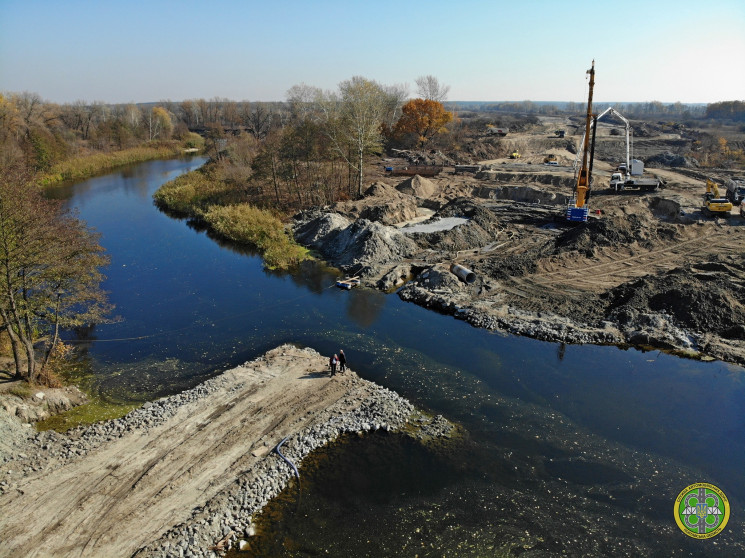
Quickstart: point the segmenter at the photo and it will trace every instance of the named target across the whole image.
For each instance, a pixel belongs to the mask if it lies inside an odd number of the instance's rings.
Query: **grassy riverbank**
[[[183,153],[186,146],[184,142],[178,141],[161,142],[156,145],[149,145],[105,153],[95,153],[72,158],[54,165],[50,170],[37,176],[36,182],[43,186],[50,186],[70,180],[80,180],[88,178],[120,166],[158,159],[175,157]]]
[[[160,207],[202,221],[215,233],[234,242],[250,245],[260,250],[266,266],[272,269],[289,269],[303,260],[310,258],[308,251],[296,243],[286,229],[279,215],[271,210],[261,209],[244,202],[241,191],[233,185],[211,174],[209,170],[200,169],[181,176],[163,185],[154,195],[155,202]]]

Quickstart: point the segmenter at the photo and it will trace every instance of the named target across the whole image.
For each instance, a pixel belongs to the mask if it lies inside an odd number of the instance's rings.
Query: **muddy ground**
[[[607,187],[610,175],[625,156],[625,143],[606,128],[599,131],[588,223],[569,225],[564,215],[575,184],[573,163],[580,135],[559,139],[550,136],[559,123],[551,119],[524,132],[507,135],[493,151],[504,155],[518,148],[522,156],[516,160],[504,156],[478,162],[481,172],[456,174],[452,166],[433,178],[390,176],[383,172],[384,166],[407,164],[406,159],[386,159],[371,167],[370,185],[363,200],[345,202],[297,215],[294,228],[296,238],[347,274],[360,276],[366,286],[397,292],[401,298],[468,321],[476,326],[498,329],[547,340],[574,343],[607,343],[658,348],[696,357],[711,357],[745,365],[745,223],[736,206],[726,218],[705,216],[700,209],[707,176],[722,182],[739,171],[724,169],[702,171],[680,152],[693,140],[680,134],[656,133],[652,127],[635,147],[633,157],[651,160],[645,174],[660,178],[663,187],[653,192],[614,192]],[[449,271],[455,262],[475,272],[476,280],[469,284]],[[436,163],[439,155],[398,152],[410,161]],[[558,167],[542,164],[549,153],[557,159]],[[454,162],[452,157],[441,156],[440,163]]]

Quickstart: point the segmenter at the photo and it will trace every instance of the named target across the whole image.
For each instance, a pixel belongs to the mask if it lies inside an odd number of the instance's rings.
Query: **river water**
[[[336,290],[333,271],[313,263],[294,274],[264,271],[261,259],[245,249],[218,242],[185,221],[166,216],[153,205],[152,194],[164,182],[203,164],[204,158],[149,162],[49,192],[67,202],[98,233],[111,261],[104,286],[120,320],[79,333],[74,340],[85,349],[89,372],[78,379],[91,391],[113,401],[138,402],[177,392],[288,341],[313,347],[325,355],[344,349],[353,371],[398,392],[429,412],[443,415],[461,426],[462,436],[450,442],[425,447],[403,435],[350,436],[317,454],[303,467],[302,494],[293,485],[266,510],[251,548],[254,555],[418,556],[483,556],[509,552],[534,556],[559,554],[592,555],[697,554],[742,547],[745,492],[745,393],[742,368],[724,363],[686,360],[660,353],[595,346],[567,346],[485,331],[404,302],[395,296],[364,289]],[[676,495],[695,481],[715,484],[729,497],[732,511],[728,527],[714,539],[696,541],[679,532],[672,514]]]

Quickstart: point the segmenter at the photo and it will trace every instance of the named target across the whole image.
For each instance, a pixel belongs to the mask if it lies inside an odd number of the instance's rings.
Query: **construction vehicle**
[[[630,158],[631,148],[631,140],[630,142],[631,129],[630,122],[622,115],[611,106],[595,118],[595,123],[608,114],[612,114],[624,122],[626,134],[626,157],[625,162],[618,165],[617,172],[613,173],[610,180],[609,187],[617,192],[632,189],[641,191],[656,190],[660,185],[660,181],[656,178],[643,178],[644,165],[641,160]]]
[[[643,162],[636,159],[632,159],[629,166],[624,168],[619,172],[613,173],[610,180],[609,187],[617,192],[632,189],[640,191],[649,191],[658,189],[660,185],[660,180],[656,178],[645,178],[642,176],[643,172]],[[627,173],[625,169],[629,169]],[[623,167],[623,164],[618,166]]]
[[[589,214],[588,200],[591,186],[592,162],[594,154],[594,133],[593,136],[593,149],[591,152],[589,141],[591,126],[593,120],[592,105],[595,72],[593,60],[591,69],[586,72],[590,75],[585,131],[585,133],[582,143],[582,161],[581,166],[576,174],[577,181],[574,194],[568,205],[566,214],[567,218],[570,222],[586,222]]]
[[[516,149],[510,154],[509,158],[512,159],[519,159],[521,156],[518,150]]]
[[[705,215],[712,216],[719,216],[728,217],[733,206],[729,200],[720,196],[718,186],[712,179],[706,179],[706,192],[704,195],[704,203],[702,211]]]
[[[727,179],[725,183],[726,189],[726,197],[735,205],[740,205],[745,197],[745,178],[735,178],[733,179]]]
[[[496,127],[490,124],[487,124],[487,133],[490,135],[496,135],[502,137],[506,136],[509,132],[509,129]]]
[[[545,156],[543,162],[547,164],[553,162],[557,162],[557,158],[555,154],[551,154],[551,153]]]

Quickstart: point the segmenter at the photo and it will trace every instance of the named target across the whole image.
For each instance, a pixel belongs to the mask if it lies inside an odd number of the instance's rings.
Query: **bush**
[[[281,220],[268,211],[259,209],[248,204],[239,204],[230,206],[214,207],[210,208],[204,215],[205,220],[215,232],[233,241],[254,246],[262,253],[266,266],[272,269],[287,269],[295,266],[301,261],[309,257],[307,250],[295,243],[293,239],[288,235]]]

